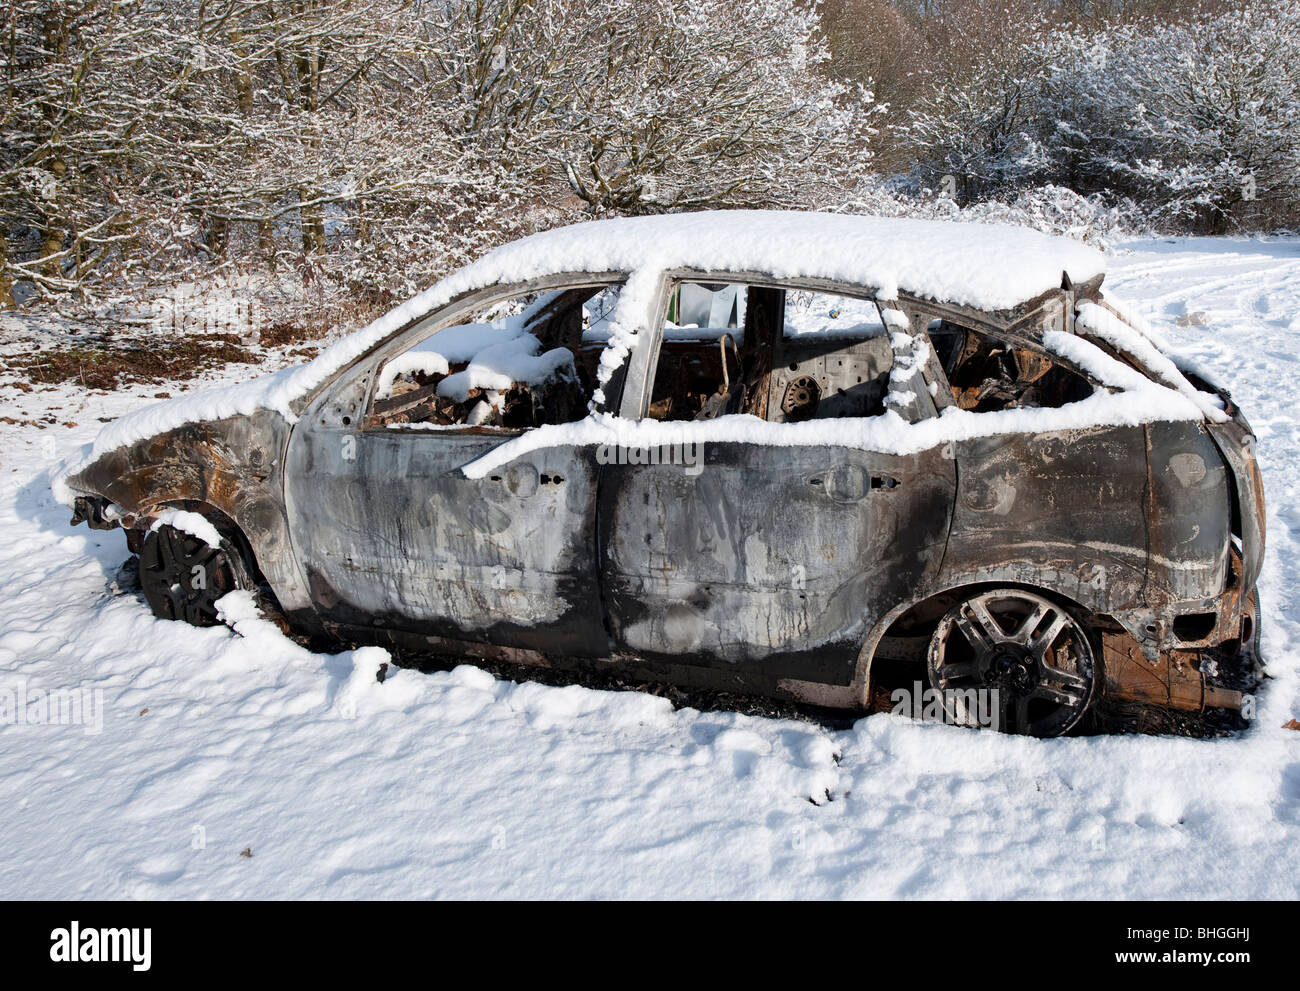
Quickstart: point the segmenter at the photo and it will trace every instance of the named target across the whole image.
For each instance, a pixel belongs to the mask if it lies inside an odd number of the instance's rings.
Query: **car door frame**
[[[458,625],[348,609],[331,582],[323,581],[312,551],[312,528],[331,518],[329,499],[306,496],[294,479],[305,431],[337,433],[341,450],[345,437],[404,435],[428,444],[482,437],[493,442],[464,456],[464,465],[498,446],[526,433],[526,429],[459,426],[446,430],[385,431],[368,424],[379,372],[387,362],[444,329],[455,326],[483,307],[531,293],[626,283],[627,273],[609,270],[601,272],[565,272],[514,283],[498,283],[469,292],[416,317],[336,371],[308,400],[284,445],[284,497],[294,555],[309,590],[312,606],[328,631],[373,634],[378,628],[392,640],[413,640],[429,644],[495,644],[511,649],[515,644],[602,655],[608,649],[601,612],[582,599],[599,599],[599,578],[593,564],[585,579],[578,575],[574,587],[563,590],[568,608],[556,621],[539,626],[532,624]],[[573,448],[563,471],[536,473],[558,479],[553,485],[570,490],[584,478],[590,494],[582,533],[569,533],[579,545],[574,560],[594,561],[595,532],[594,515],[598,469],[593,451]],[[536,480],[517,478],[517,470],[495,472],[481,483],[501,487],[504,499],[520,495],[506,490],[519,485],[537,492]],[[537,458],[558,458],[555,447],[533,452]],[[606,386],[607,394],[619,399],[619,382]]]
[[[754,271],[706,271],[678,267],[659,273],[658,298],[647,329],[640,333],[627,362],[628,371],[619,413],[621,419],[642,420],[648,411],[664,336],[663,331],[672,287],[683,281],[737,284],[819,292],[870,300],[885,309],[899,309],[900,303],[880,299],[876,289],[817,278],[783,278]],[[842,654],[829,672],[815,658],[818,649],[789,653],[763,671],[754,666],[738,679],[735,671],[722,673],[734,683],[746,683],[757,690],[772,689],[830,705],[858,703],[854,681],[861,645],[873,627],[865,616],[861,627],[854,630],[854,639],[840,645]],[[600,498],[600,544],[597,550],[601,564],[603,589],[612,635],[616,635],[620,617],[615,615],[617,594],[609,578],[612,532],[611,489],[621,469],[607,466],[602,474]],[[936,463],[923,469],[944,476],[946,506],[930,547],[930,555],[916,581],[922,584],[941,567],[955,488],[955,469],[951,462],[933,451],[922,454]],[[927,385],[931,362],[921,364],[906,386],[917,400],[911,410],[899,410],[906,418],[922,419],[938,415],[938,409]],[[925,336],[925,327],[906,325],[906,333],[912,344]],[[624,656],[635,656],[622,645],[616,642],[614,648]],[[900,348],[891,335],[891,348],[897,357]],[[658,662],[667,668],[671,660],[664,655]],[[888,607],[882,604],[878,611],[884,613]]]

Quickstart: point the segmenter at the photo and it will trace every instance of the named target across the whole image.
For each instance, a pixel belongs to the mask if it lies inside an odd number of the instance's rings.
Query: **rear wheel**
[[[222,539],[220,547],[213,547],[197,537],[168,525],[164,525],[146,534],[141,548],[139,573],[142,590],[154,614],[160,618],[182,620],[196,626],[219,625],[216,602],[231,591],[242,588],[253,588],[242,558],[229,541]]]
[[[1099,670],[1093,645],[1084,626],[1061,605],[1023,589],[1002,588],[976,594],[959,603],[940,620],[929,644],[927,663],[930,684],[944,695],[945,709],[954,719],[968,711],[969,690],[986,691],[990,696],[982,707],[995,714],[997,728],[1004,732],[1049,737],[1067,732],[1079,722],[1096,692]]]

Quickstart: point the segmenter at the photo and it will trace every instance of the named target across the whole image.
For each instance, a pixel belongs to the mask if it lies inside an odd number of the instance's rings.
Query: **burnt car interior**
[[[516,430],[575,421],[587,415],[604,341],[600,328],[611,320],[618,293],[617,286],[596,285],[520,297],[490,307],[463,324],[443,329],[438,333],[515,317],[521,319],[521,328],[537,340],[537,354],[562,349],[572,358],[573,374],[557,373],[533,382],[514,381],[504,393],[472,387],[463,401],[438,393],[445,379],[469,368],[472,361],[448,362],[447,372],[417,366],[396,376],[388,395],[375,396],[366,425],[373,427],[418,424]],[[404,353],[412,356],[422,347],[437,354],[437,332]]]
[[[878,304],[868,299],[771,286],[680,281],[671,293],[647,417],[663,421],[705,420],[741,412],[779,423],[846,417],[870,417],[883,413],[893,355]],[[394,379],[390,392],[374,399],[366,425],[376,427],[415,424],[513,431],[574,421],[586,416],[619,287],[600,284],[525,296],[494,305],[459,327],[513,318],[537,341],[537,354],[563,348],[572,359],[572,374],[555,373],[538,382],[515,381],[503,393],[473,387],[462,400],[441,393],[443,380],[468,368],[471,361],[449,362],[446,372],[413,364]],[[1038,351],[1014,346],[976,329],[943,318],[930,321],[928,332],[959,409],[984,412],[1026,407],[1057,408],[1088,397],[1094,389],[1085,377]],[[437,333],[407,351],[437,350]]]
[[[657,420],[704,420],[730,413],[748,413],[776,423],[842,417],[868,417],[883,413],[893,355],[878,308],[869,300],[772,287],[683,282],[673,289],[647,417]]]
[[[963,410],[983,412],[1026,407],[1057,408],[1088,397],[1093,391],[1091,384],[1082,376],[1040,352],[1011,346],[970,328],[943,319],[931,323],[929,333],[937,357],[947,376],[956,404]]]

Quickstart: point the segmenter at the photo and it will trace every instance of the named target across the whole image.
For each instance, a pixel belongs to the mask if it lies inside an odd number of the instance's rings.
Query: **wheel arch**
[[[137,515],[153,521],[166,512],[176,510],[197,513],[213,524],[219,533],[241,556],[253,579],[264,585],[266,580],[253,545],[238,522],[230,515],[217,506],[199,499],[176,497],[169,497],[150,502],[141,508]]]
[[[890,610],[873,626],[861,648],[856,663],[853,683],[855,692],[865,706],[870,700],[872,688],[872,671],[882,641],[893,632],[906,630],[913,626],[924,631],[927,637],[937,625],[943,614],[960,600],[974,594],[1001,588],[1014,588],[1042,596],[1073,612],[1092,634],[1100,626],[1117,623],[1114,617],[1053,587],[1022,580],[981,579],[976,581],[957,581],[900,603]],[[1096,651],[1096,664],[1102,664],[1101,651]]]

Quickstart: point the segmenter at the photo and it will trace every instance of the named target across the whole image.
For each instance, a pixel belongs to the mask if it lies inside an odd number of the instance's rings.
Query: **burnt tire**
[[[145,535],[139,557],[139,578],[142,591],[155,616],[164,619],[181,620],[200,627],[220,625],[216,602],[232,590],[253,588],[242,557],[229,541],[223,538],[219,547],[213,547],[197,537],[168,525],[163,525]]]
[[[990,692],[986,708],[996,715],[997,730],[1041,737],[1059,736],[1075,728],[1099,692],[1100,668],[1096,647],[1083,622],[1061,604],[1023,589],[999,588],[970,595],[942,617],[931,639],[927,654],[927,671],[931,687],[943,694],[945,712],[952,721],[969,724],[970,690]]]

